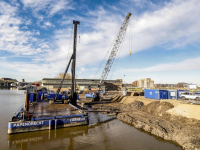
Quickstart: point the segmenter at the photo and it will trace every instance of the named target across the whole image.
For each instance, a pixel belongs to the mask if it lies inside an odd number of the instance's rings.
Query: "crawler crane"
[[[114,44],[111,51],[105,67],[101,76],[101,77],[98,87],[98,91],[94,93],[93,92],[88,94],[85,94],[86,98],[93,98],[93,100],[98,101],[100,100],[100,94],[99,96],[101,90],[101,86],[104,82],[104,80],[106,80],[111,69],[113,63],[117,54],[117,53],[119,50],[123,42],[125,35],[130,19],[131,13],[129,12],[126,17],[123,23],[120,28],[119,32],[117,36]]]

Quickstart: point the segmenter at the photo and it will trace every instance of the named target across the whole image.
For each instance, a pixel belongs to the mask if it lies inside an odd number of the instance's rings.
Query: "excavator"
[[[101,93],[105,94],[106,92],[102,90],[101,85],[104,84],[104,80],[106,80],[110,71],[116,56],[124,40],[125,35],[130,19],[131,13],[129,12],[126,17],[120,28],[119,33],[118,33],[111,51],[105,67],[101,76],[101,77],[100,81],[98,85],[98,89],[97,92],[93,92],[85,94],[85,97],[88,98],[92,98],[93,101],[99,101],[101,100],[100,93]]]

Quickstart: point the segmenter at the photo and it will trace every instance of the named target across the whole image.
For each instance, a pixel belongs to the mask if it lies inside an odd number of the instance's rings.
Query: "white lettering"
[[[26,121],[25,126],[29,126],[30,124],[31,123],[27,122]]]
[[[43,137],[32,137],[34,138],[30,138],[18,140],[12,141],[12,145],[13,144],[26,143],[24,142],[28,143],[26,142],[36,141],[43,140]]]
[[[23,127],[35,125],[33,126],[42,125],[44,124],[44,121],[36,121],[38,122],[34,121],[29,122],[19,123],[15,123],[14,122],[13,127]]]
[[[73,122],[76,121],[85,121],[85,118],[73,118],[69,120]]]

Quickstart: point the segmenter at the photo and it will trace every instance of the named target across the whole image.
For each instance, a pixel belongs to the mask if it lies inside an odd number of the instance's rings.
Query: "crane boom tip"
[[[129,12],[126,17],[128,20],[131,15],[131,13]]]

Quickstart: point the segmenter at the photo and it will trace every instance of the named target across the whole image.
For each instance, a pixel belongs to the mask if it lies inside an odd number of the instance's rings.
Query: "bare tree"
[[[64,75],[64,73],[59,73],[59,75],[57,76],[54,77],[56,78],[61,78],[62,79]],[[68,73],[66,73],[65,79],[71,79],[71,75]]]

